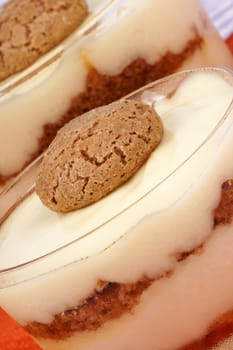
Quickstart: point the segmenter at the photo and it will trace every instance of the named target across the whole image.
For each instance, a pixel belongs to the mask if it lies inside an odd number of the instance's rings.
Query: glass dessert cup
[[[169,166],[166,176],[157,179],[153,187],[148,186],[137,198],[130,202],[126,197],[120,199],[121,206],[106,212],[106,207],[97,207],[82,218],[91,221],[94,214],[99,218],[92,229],[77,233],[76,238],[69,236],[67,222],[62,226],[66,236],[65,241],[51,251],[49,247],[49,237],[44,240],[39,255],[25,261],[25,256],[18,257],[18,265],[12,266],[12,261],[0,261],[0,305],[32,334],[44,349],[93,349],[131,350],[174,349],[210,349],[216,345],[216,349],[229,349],[230,340],[223,342],[233,334],[232,312],[233,308],[233,282],[231,276],[233,266],[232,239],[232,224],[219,224],[213,216],[214,209],[218,206],[222,183],[231,177],[233,166],[230,161],[233,129],[233,104],[231,98],[224,111],[191,149],[178,160],[178,164]],[[2,260],[5,239],[4,225],[15,220],[15,213],[22,205],[31,236],[35,228],[35,214],[40,206],[34,205],[29,198],[34,198],[34,180],[42,155],[22,173],[9,188],[3,191],[0,198],[1,234],[0,248]],[[182,82],[199,73],[206,73],[220,77],[233,87],[233,75],[231,71],[219,68],[204,68],[181,72],[153,83],[127,96],[150,104],[173,95]],[[19,216],[15,238],[25,239],[26,230],[20,233],[19,227],[26,229]],[[66,215],[52,213],[57,221]],[[32,239],[31,245],[26,246],[25,250],[34,250]],[[72,226],[71,231],[79,231],[79,227]],[[53,237],[59,234],[55,225]],[[17,244],[16,256],[21,251]],[[79,322],[72,322],[79,317]],[[78,210],[74,215],[80,215]]]
[[[89,0],[88,3],[93,13],[73,35],[29,68],[4,82],[0,86],[0,149],[1,153],[0,164],[0,182],[2,186],[45,150],[59,128],[66,122],[75,116],[100,105],[109,103],[133,91],[150,82],[180,70],[200,66],[218,65],[233,68],[233,58],[200,6],[198,0],[183,0],[179,2],[177,9],[174,14],[173,8],[174,4],[172,0],[158,0],[134,1],[106,0],[105,2]]]

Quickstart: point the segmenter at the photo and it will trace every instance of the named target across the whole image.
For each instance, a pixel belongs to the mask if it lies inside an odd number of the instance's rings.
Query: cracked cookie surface
[[[46,52],[53,48],[64,39],[78,27],[87,15],[87,6],[85,0],[10,0],[0,7],[0,81],[24,69],[30,65]]]
[[[120,100],[104,107],[100,107],[72,120],[60,130],[46,153],[37,176],[36,190],[42,202],[51,209],[60,212],[66,212],[87,206],[99,200],[128,180],[145,162],[160,142],[163,134],[163,128],[159,117],[152,108],[136,101],[128,100]]]

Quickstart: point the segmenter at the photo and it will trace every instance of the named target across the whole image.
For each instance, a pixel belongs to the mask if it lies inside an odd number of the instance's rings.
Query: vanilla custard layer
[[[175,269],[177,264],[175,253],[189,251],[198,246],[213,234],[213,209],[218,205],[222,182],[233,175],[232,150],[233,144],[232,111],[227,118],[222,118],[233,96],[233,87],[214,73],[193,73],[184,80],[175,93],[170,99],[160,99],[154,106],[161,116],[164,126],[164,137],[161,144],[150,157],[148,161],[132,179],[102,200],[86,208],[67,214],[57,214],[44,207],[34,193],[28,197],[13,213],[0,228],[0,269],[14,266],[38,257],[75,240],[76,242],[57,252],[17,270],[0,274],[0,304],[17,320],[22,324],[34,321],[49,323],[55,314],[75,306],[93,292],[98,279],[123,283],[135,282],[145,275],[156,278],[166,271]],[[197,151],[197,149],[213,132],[211,138]],[[146,94],[144,102],[149,102]],[[20,280],[26,282],[17,284]]]
[[[43,133],[43,126],[47,123],[54,123],[68,110],[72,97],[77,96],[86,89],[86,79],[90,67],[96,68],[99,73],[113,76],[118,74],[133,61],[138,58],[144,58],[150,65],[158,61],[168,52],[178,53],[183,51],[188,41],[193,39],[197,33],[204,41],[202,46],[184,66],[188,67],[206,65],[219,65],[233,67],[233,59],[216,32],[209,23],[196,0],[179,0],[176,4],[176,11],[173,11],[174,5],[174,0],[130,0],[126,1],[112,1],[115,5],[100,21],[97,29],[79,40],[76,32],[67,43],[72,43],[72,38],[76,37],[77,43],[70,47],[61,57],[30,79],[0,97],[0,174],[8,176],[20,170],[25,163],[30,159],[32,154],[38,150],[38,141]],[[94,9],[98,8],[98,1],[93,3],[89,0],[89,5]],[[55,52],[60,52],[57,48]],[[48,57],[52,57],[50,52]]]
[[[178,264],[173,274],[168,278],[164,278],[153,283],[143,294],[138,305],[133,309],[132,313],[126,314],[118,319],[110,321],[98,330],[78,333],[65,341],[58,342],[51,340],[38,340],[45,350],[101,350],[105,349],[118,350],[177,350],[181,347],[204,337],[208,332],[208,328],[213,325],[224,313],[233,310],[233,281],[232,277],[233,265],[233,224],[217,228],[199,255],[192,255],[186,260]],[[229,341],[214,350],[233,350],[233,341]]]

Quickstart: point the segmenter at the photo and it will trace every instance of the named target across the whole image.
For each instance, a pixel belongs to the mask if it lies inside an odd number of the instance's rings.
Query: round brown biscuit
[[[100,107],[74,119],[60,130],[45,155],[38,174],[36,184],[36,190],[43,203],[51,209],[60,212],[66,212],[87,206],[99,200],[128,180],[144,163],[152,152],[161,141],[163,130],[161,120],[152,108],[136,101],[128,100],[120,100],[104,107]]]
[[[10,0],[0,7],[0,81],[1,81],[18,72],[26,68],[34,62],[45,53],[52,49],[76,29],[81,23],[87,15],[87,6],[85,0]]]

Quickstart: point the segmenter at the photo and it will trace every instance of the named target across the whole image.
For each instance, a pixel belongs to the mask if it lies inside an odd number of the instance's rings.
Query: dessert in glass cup
[[[108,0],[102,1],[87,0],[89,14],[76,31],[54,49],[43,56],[27,69],[14,75],[0,84],[0,148],[1,152],[0,165],[0,181],[2,185],[17,174],[36,157],[46,149],[60,127],[70,119],[91,109],[112,102],[150,82],[182,69],[197,66],[205,66],[216,65],[233,68],[233,58],[197,0],[181,0],[176,3],[176,8],[174,12],[174,0],[148,0],[144,1],[136,0]]]
[[[68,212],[54,211],[45,206],[35,191],[35,179],[40,173],[46,158],[53,156],[47,175],[57,169],[69,179],[71,183],[59,181],[54,187],[53,204],[60,203],[59,194],[65,185],[68,193],[71,184],[82,179],[73,167],[76,160],[69,158],[64,169],[53,164],[57,159],[64,160],[70,137],[64,137],[68,143],[62,144],[62,150],[57,146],[63,136],[73,135],[75,122],[82,119],[87,127],[89,140],[96,134],[88,124],[87,119],[92,120],[89,114],[77,118],[61,129],[44,156],[40,157],[23,172],[9,189],[2,192],[0,199],[1,220],[0,233],[0,305],[32,335],[44,349],[95,350],[101,349],[132,350],[222,349],[226,350],[232,348],[233,320],[233,286],[232,219],[233,167],[232,163],[233,123],[233,76],[231,71],[218,68],[201,68],[178,73],[146,86],[114,104],[144,103],[145,109],[150,108],[158,114],[163,126],[163,135],[160,143],[136,173],[125,182],[97,201]],[[126,148],[137,140],[147,145],[151,141],[132,129],[129,139],[122,138],[123,129],[119,128],[117,138],[108,146],[117,152],[107,158],[92,155],[91,140],[85,154],[77,150],[84,137],[75,131],[74,152],[79,152],[86,162],[101,169],[108,160],[112,159],[112,169],[116,164],[114,156],[126,167],[128,160],[126,152],[119,148],[120,139]],[[104,107],[100,107],[90,114],[99,116]],[[115,131],[102,138],[105,142]],[[105,174],[98,181],[105,181]],[[84,190],[88,191],[88,180]],[[132,121],[134,113],[129,112]],[[136,159],[140,152],[135,151]]]

